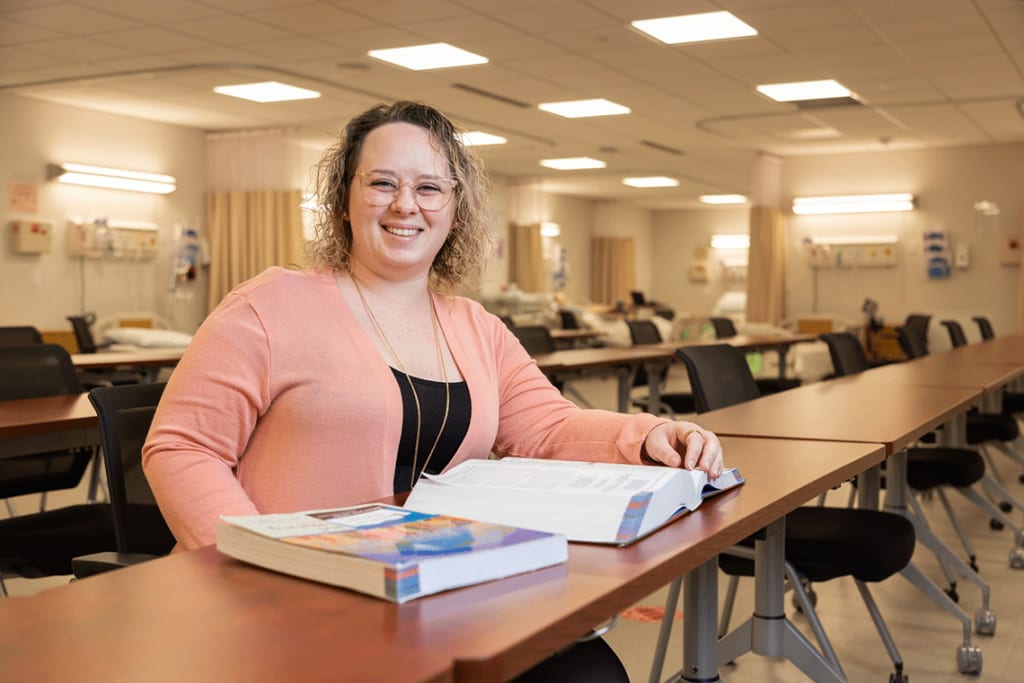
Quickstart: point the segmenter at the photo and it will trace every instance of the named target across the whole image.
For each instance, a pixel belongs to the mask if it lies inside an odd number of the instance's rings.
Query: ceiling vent
[[[641,144],[656,150],[678,156],[682,156],[686,153],[682,150],[658,143],[646,140],[640,140]]]
[[[453,83],[452,87],[500,102],[521,108],[531,108],[531,105],[514,99],[465,84],[459,83]]]

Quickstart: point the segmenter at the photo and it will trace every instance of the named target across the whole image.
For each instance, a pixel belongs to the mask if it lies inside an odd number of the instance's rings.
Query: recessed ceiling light
[[[742,204],[747,202],[747,196],[736,194],[721,194],[717,195],[700,195],[700,201],[704,203],[721,205],[734,204]]]
[[[400,48],[373,50],[368,52],[368,56],[416,71],[483,64],[488,63],[488,59],[482,56],[445,43],[435,43]]]
[[[507,143],[507,139],[501,136],[495,135],[480,131],[469,131],[460,134],[460,138],[463,144],[467,146],[476,146],[502,144]]]
[[[675,44],[698,42],[753,36],[758,34],[757,30],[726,11],[719,11],[697,14],[633,21],[632,26],[664,43]]]
[[[649,176],[647,177],[627,177],[622,180],[623,184],[633,187],[640,188],[675,187],[679,185],[679,181],[673,178],[662,176]]]
[[[577,118],[628,114],[632,111],[628,107],[603,99],[594,99],[546,103],[538,104],[539,109],[568,118]]]
[[[819,100],[848,97],[853,93],[833,79],[825,80],[781,83],[756,85],[756,90],[776,101],[783,102],[806,100]]]
[[[558,170],[576,170],[602,168],[606,167],[606,163],[599,160],[587,157],[576,157],[574,158],[544,159],[539,163],[543,166]]]
[[[289,85],[274,81],[250,83],[215,87],[214,91],[220,94],[262,103],[320,98],[321,94],[319,92]]]

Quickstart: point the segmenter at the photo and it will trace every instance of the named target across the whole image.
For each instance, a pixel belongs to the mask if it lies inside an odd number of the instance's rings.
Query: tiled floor
[[[976,677],[958,673],[957,652],[964,635],[960,624],[899,575],[870,587],[905,662],[905,671],[913,683],[950,683],[976,680],[997,683],[1024,682],[1024,571],[1009,568],[1008,555],[1014,541],[1009,531],[991,531],[986,516],[954,493],[950,498],[975,546],[981,575],[991,589],[990,607],[998,616],[995,636],[972,636],[972,643],[982,650],[982,673]],[[819,615],[851,683],[885,683],[893,668],[852,581],[839,579],[815,586]],[[659,621],[641,621],[637,614],[658,612],[664,603],[664,589],[641,601],[633,612],[634,619],[622,618],[606,638],[623,660],[634,683],[648,681]],[[792,663],[748,653],[720,669],[721,680],[734,682],[785,683],[808,680]],[[614,379],[578,381],[574,385],[597,407],[614,409]],[[937,499],[922,501],[935,531],[954,548],[960,547]],[[12,595],[30,594],[67,581],[67,576],[48,579],[7,579],[7,587]],[[732,624],[738,624],[750,614],[752,606],[752,580],[742,580]],[[980,591],[963,580],[959,581],[960,604],[971,617],[982,604]],[[677,670],[681,659],[681,631],[676,622],[662,678]],[[1016,482],[1020,469],[998,455],[997,467],[1012,490],[1024,498],[1024,486]],[[945,586],[940,567],[928,552],[919,550],[914,561],[933,579]],[[84,488],[51,497],[51,506],[75,502],[84,497]],[[842,489],[831,494],[829,504],[846,505],[847,493]],[[788,615],[806,634],[806,620],[790,607]],[[19,510],[30,510],[34,502],[27,498],[18,501]],[[676,375],[671,380],[676,387],[685,387],[685,379]],[[721,581],[720,596],[725,594],[725,581]],[[1021,520],[1020,513],[1012,513],[1015,520]]]

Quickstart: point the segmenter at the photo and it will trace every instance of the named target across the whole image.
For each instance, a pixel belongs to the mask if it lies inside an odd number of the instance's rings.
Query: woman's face
[[[442,209],[424,209],[421,204],[431,206],[438,203],[438,197],[455,191],[450,181],[452,174],[446,159],[435,147],[428,131],[418,126],[405,123],[389,123],[369,132],[364,142],[360,160],[349,189],[349,219],[353,235],[352,254],[353,266],[367,269],[383,277],[393,278],[426,277],[436,255],[450,232],[456,202],[453,195]]]

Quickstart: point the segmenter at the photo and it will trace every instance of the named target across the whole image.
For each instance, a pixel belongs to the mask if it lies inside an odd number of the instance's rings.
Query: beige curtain
[[[512,223],[509,228],[509,273],[508,278],[510,283],[515,283],[522,292],[541,292],[546,291],[544,272],[544,264],[542,246],[541,228],[540,224],[519,225]]]
[[[208,309],[212,310],[233,287],[270,266],[299,267],[303,258],[303,240],[301,208],[302,194],[300,190],[260,190],[256,191],[226,191],[208,192],[206,199],[206,221],[210,250]]]
[[[746,320],[750,322],[762,322],[780,326],[783,319],[785,307],[785,222],[781,208],[755,206],[750,209],[750,241],[747,284]]]
[[[591,278],[590,299],[596,303],[614,304],[618,301],[629,301],[629,291],[634,290],[636,277],[635,268],[635,244],[633,238],[607,237],[596,237],[591,239]]]

